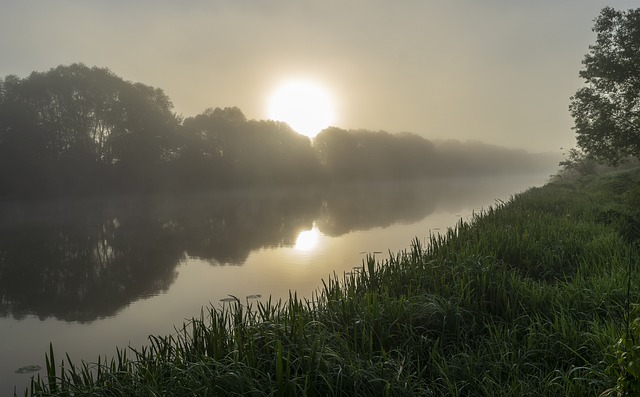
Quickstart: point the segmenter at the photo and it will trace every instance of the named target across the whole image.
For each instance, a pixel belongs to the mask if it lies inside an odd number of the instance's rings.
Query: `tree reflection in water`
[[[220,192],[196,196],[126,197],[31,203],[3,202],[0,211],[0,316],[12,316],[18,319],[30,314],[43,318],[52,317],[67,321],[88,322],[113,315],[134,301],[166,291],[176,278],[176,266],[186,258],[198,258],[215,265],[242,265],[252,251],[260,248],[303,245],[298,240],[304,230],[332,236],[337,236],[353,231],[417,221],[433,212],[446,189],[435,183],[420,183],[410,182],[347,185],[313,189],[269,189]]]

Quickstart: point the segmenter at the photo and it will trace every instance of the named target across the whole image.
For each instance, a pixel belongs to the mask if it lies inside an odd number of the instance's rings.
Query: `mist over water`
[[[350,271],[370,253],[384,259],[389,253],[408,248],[412,238],[426,239],[427,235],[454,225],[456,221],[523,189],[546,181],[546,175],[525,177],[461,178],[334,185],[330,188],[237,189],[197,195],[122,196],[117,198],[40,201],[32,203],[5,202],[0,209],[0,292],[3,298],[0,307],[0,324],[8,335],[0,344],[1,363],[0,378],[23,384],[28,375],[13,373],[21,365],[41,364],[50,340],[58,351],[68,351],[72,358],[95,360],[98,355],[113,355],[115,346],[144,345],[147,334],[165,334],[208,304],[221,305],[229,293],[241,297],[259,294],[263,298],[286,299],[290,289],[307,298],[330,274]],[[304,246],[298,240],[305,232],[309,239]]]
[[[554,154],[535,153],[476,142],[432,141],[417,134],[326,127],[311,140],[281,121],[248,119],[238,107],[211,108],[186,119],[173,113],[171,100],[161,89],[122,79],[107,69],[74,64],[20,78],[11,75],[0,81],[0,325],[8,336],[0,342],[1,372],[13,383],[24,383],[29,376],[15,373],[16,368],[37,368],[51,340],[57,350],[85,360],[112,354],[114,346],[143,345],[148,334],[167,334],[210,302],[223,303],[231,295],[256,299],[287,299],[290,291],[309,299],[325,277],[354,270],[369,253],[379,257],[407,248],[412,240],[451,226],[474,210],[544,180],[556,167],[560,158]]]

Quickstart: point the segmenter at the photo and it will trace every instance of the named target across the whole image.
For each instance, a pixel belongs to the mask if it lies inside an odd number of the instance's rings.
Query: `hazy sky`
[[[336,98],[337,127],[393,131],[411,131],[432,139],[450,138],[473,140],[536,151],[556,150],[574,145],[571,117],[568,113],[569,98],[583,82],[577,76],[583,58],[594,39],[591,25],[603,6],[625,9],[639,6],[637,1],[564,0],[462,0],[458,1],[308,0],[172,0],[103,1],[93,0],[4,0],[0,6],[0,76],[15,74],[23,78],[33,71],[44,71],[61,64],[82,62],[89,66],[107,67],[125,79],[162,88],[174,103],[176,112],[186,117],[195,115],[210,107],[238,106],[250,119],[266,119],[267,98],[279,82],[292,77],[307,77],[322,83]]]

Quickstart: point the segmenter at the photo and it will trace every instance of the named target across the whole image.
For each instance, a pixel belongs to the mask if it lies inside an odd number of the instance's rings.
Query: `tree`
[[[42,73],[34,72],[24,80],[11,75],[0,81],[0,195],[45,195],[51,193],[66,193],[89,192],[102,189],[112,180],[120,186],[140,186],[162,178],[160,167],[174,158],[178,125],[178,121],[172,110],[172,104],[162,90],[141,84],[125,81],[105,68],[89,68],[81,63],[58,67]]]
[[[317,180],[320,173],[320,164],[308,138],[297,133],[283,122],[248,120],[237,107],[208,109],[201,114],[184,120],[182,130],[183,143],[179,160],[180,173],[185,176],[184,181],[192,187],[212,185],[221,186],[256,184],[302,184]]]
[[[595,45],[588,46],[590,50],[583,60],[584,69],[578,74],[585,79],[586,85],[578,90],[571,100],[570,111],[575,121],[574,129],[577,134],[577,144],[581,149],[598,160],[614,165],[629,156],[640,157],[640,8],[622,12],[606,6],[595,20],[593,31],[597,34]]]
[[[313,146],[317,153],[323,167],[329,178],[335,180],[388,180],[421,177],[429,175],[435,149],[432,143],[419,135],[408,133],[392,134],[386,131],[352,130],[345,130],[335,127],[330,127],[319,133],[314,140]]]
[[[591,175],[596,173],[597,162],[590,156],[574,148],[571,148],[566,155],[566,159],[560,162],[559,165],[564,167],[559,175],[561,176],[568,173],[580,176]]]

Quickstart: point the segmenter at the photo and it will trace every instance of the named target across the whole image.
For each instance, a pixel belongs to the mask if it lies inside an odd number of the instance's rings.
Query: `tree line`
[[[363,180],[400,179],[434,176],[481,174],[501,172],[537,172],[549,169],[549,159],[521,151],[476,143],[433,142],[413,133],[392,134],[384,131],[348,130],[333,127],[325,129],[313,141],[297,133],[285,123],[269,120],[249,120],[238,107],[208,109],[195,116],[184,118],[174,113],[172,101],[161,89],[124,80],[106,68],[88,67],[83,64],[62,65],[45,72],[34,72],[24,79],[11,74],[0,80],[0,197],[38,197],[64,195],[198,190],[263,185],[297,185]]]

